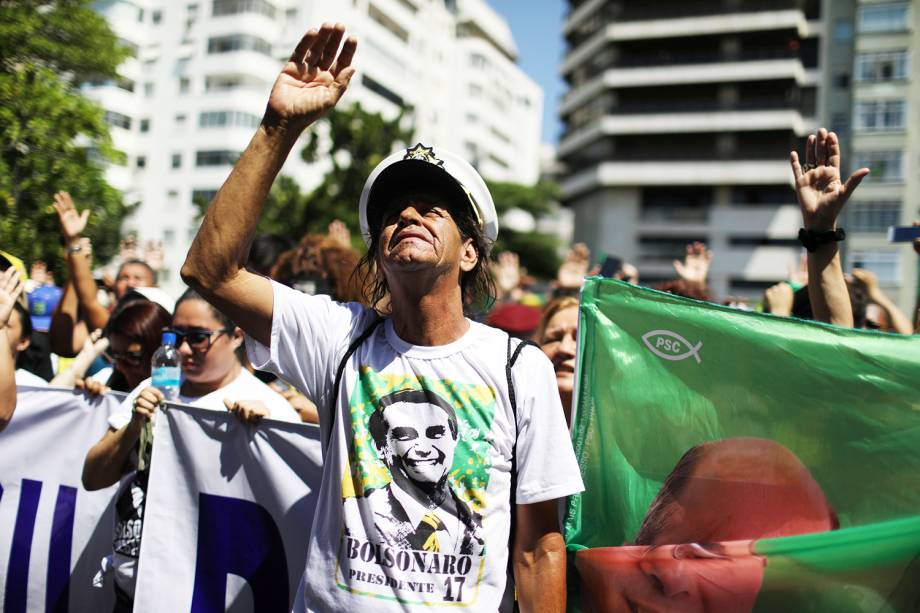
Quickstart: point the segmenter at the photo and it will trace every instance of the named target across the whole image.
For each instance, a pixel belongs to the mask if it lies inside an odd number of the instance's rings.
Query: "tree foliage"
[[[517,232],[501,227],[494,250],[495,254],[505,251],[512,251],[518,254],[521,264],[531,274],[541,278],[551,279],[555,277],[559,266],[558,241],[554,236],[535,232]],[[520,209],[529,213],[536,219],[552,214],[553,203],[557,201],[559,196],[559,187],[553,182],[541,181],[532,186],[503,182],[488,182],[487,183],[500,216],[513,209]]]
[[[128,211],[119,193],[105,182],[102,161],[120,161],[124,158],[113,148],[102,109],[81,95],[78,85],[90,79],[116,79],[116,67],[128,55],[104,19],[93,11],[86,0],[20,1],[0,0],[0,247],[25,260],[46,259],[54,269],[61,265],[58,219],[51,205],[54,192],[68,190],[79,206],[93,209],[87,234],[93,241],[97,258],[106,259],[117,251],[120,223]]]

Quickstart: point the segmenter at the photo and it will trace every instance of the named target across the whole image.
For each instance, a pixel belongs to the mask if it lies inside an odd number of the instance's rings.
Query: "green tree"
[[[117,79],[116,68],[130,51],[120,44],[105,20],[91,9],[89,0],[0,0],[0,247],[27,261],[46,258],[53,269],[61,270],[58,219],[51,205],[54,192],[67,189],[78,204],[92,209],[87,235],[92,239],[97,258],[103,261],[117,252],[121,221],[129,211],[118,191],[105,183],[103,161],[123,162],[123,156],[113,149],[103,110],[80,94],[79,86],[86,81]]]
[[[529,273],[541,278],[554,279],[559,266],[558,241],[555,237],[537,232],[517,232],[501,227],[493,253],[497,254],[503,251],[511,251],[518,254],[522,266],[528,269]],[[499,216],[513,209],[521,209],[531,214],[536,220],[552,212],[553,203],[557,201],[559,196],[559,188],[555,183],[543,181],[531,186],[512,183],[486,181],[491,193]]]

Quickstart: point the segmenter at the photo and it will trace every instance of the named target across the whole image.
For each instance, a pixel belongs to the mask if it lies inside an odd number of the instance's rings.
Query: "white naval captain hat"
[[[380,207],[400,194],[422,189],[432,190],[449,198],[451,203],[469,206],[487,240],[489,251],[498,234],[498,218],[492,197],[483,179],[471,165],[459,156],[441,148],[429,147],[419,143],[414,146],[394,153],[379,163],[370,174],[364,186],[359,203],[360,229],[366,244],[370,245],[372,232],[379,232],[379,219],[374,218]]]

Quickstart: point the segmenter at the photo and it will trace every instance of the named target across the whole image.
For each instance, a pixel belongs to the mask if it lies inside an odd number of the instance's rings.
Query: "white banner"
[[[106,433],[108,413],[118,406],[124,396],[113,393],[89,403],[82,394],[68,390],[20,387],[16,411],[6,429],[0,433],[0,594],[3,613],[111,611],[114,601],[111,577],[101,588],[93,588],[93,578],[99,570],[101,561],[112,550],[112,501],[119,485],[95,492],[84,491],[80,482],[86,452]]]
[[[171,405],[156,420],[134,608],[136,613],[253,611],[288,613],[303,572],[311,526],[322,474],[321,450],[318,427],[267,420],[253,427],[228,413]]]

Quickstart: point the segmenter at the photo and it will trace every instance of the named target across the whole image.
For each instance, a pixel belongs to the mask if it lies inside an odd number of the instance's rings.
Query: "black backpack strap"
[[[514,348],[512,338],[509,334],[507,344],[506,373],[508,388],[509,399],[515,431],[512,447],[509,502],[510,512],[509,544],[508,551],[508,581],[514,582],[513,567],[513,555],[516,530],[516,497],[517,475],[517,442],[518,438],[517,415],[517,402],[512,371],[513,367],[524,348],[529,345],[539,348],[534,342],[527,340],[520,340]],[[516,602],[514,609],[518,610]]]
[[[341,382],[347,362],[361,345],[374,333],[377,328],[384,320],[382,317],[376,317],[361,334],[360,336],[351,343],[342,358],[338,366],[336,371],[332,393],[330,401],[331,419],[327,439],[324,445],[324,450],[328,452],[335,426],[337,417],[336,404],[338,399]]]

